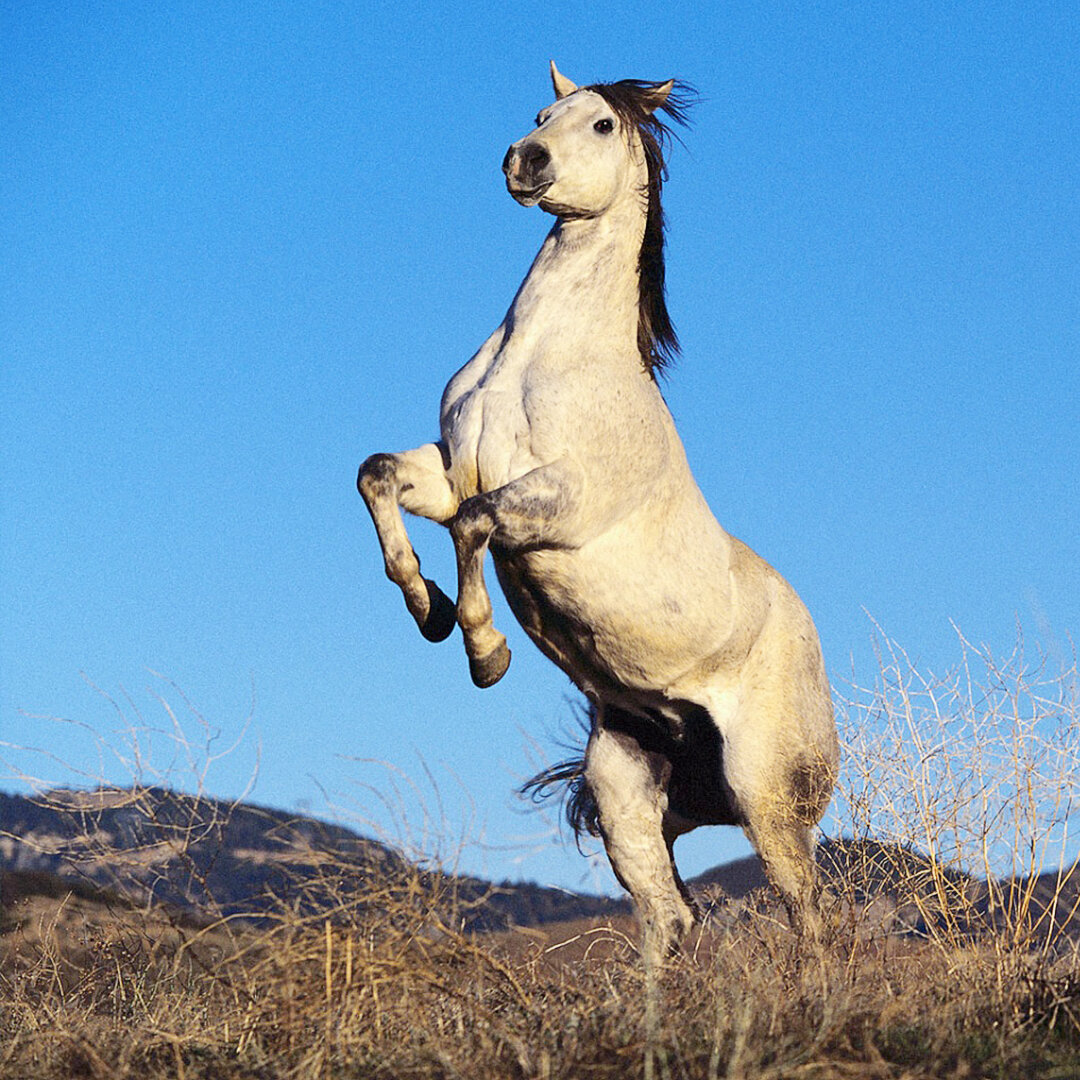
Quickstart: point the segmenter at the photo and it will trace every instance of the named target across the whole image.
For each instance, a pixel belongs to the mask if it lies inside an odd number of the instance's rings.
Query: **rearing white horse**
[[[817,932],[813,830],[831,796],[838,754],[834,718],[816,630],[796,592],[772,568],[717,523],[694,480],[655,375],[677,346],[664,303],[662,186],[665,129],[658,111],[684,123],[686,100],[675,83],[629,81],[578,87],[551,65],[556,102],[540,112],[533,132],[510,147],[503,164],[508,190],[522,206],[538,205],[557,219],[500,326],[446,387],[441,404],[439,441],[400,454],[374,454],[361,466],[358,483],[378,533],[389,578],[398,585],[425,638],[438,641],[460,625],[474,683],[485,688],[502,677],[511,659],[504,636],[495,629],[482,569],[489,548],[508,603],[528,635],[579,686],[591,703],[593,721],[576,799],[578,820],[601,833],[614,871],[635,902],[643,928],[646,957],[658,960],[680,941],[696,912],[672,862],[674,838],[704,823],[743,826],[798,927]],[[458,559],[458,604],[422,575],[399,509],[448,525]]]

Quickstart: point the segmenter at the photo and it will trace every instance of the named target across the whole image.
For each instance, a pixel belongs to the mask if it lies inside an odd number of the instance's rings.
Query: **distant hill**
[[[417,865],[392,848],[340,825],[254,805],[190,796],[164,788],[104,789],[88,791],[58,790],[32,797],[0,793],[0,900],[5,908],[29,891],[41,896],[68,890],[121,903],[165,905],[190,918],[267,917],[287,906],[301,914],[319,914],[364,896],[371,904],[424,896],[424,903],[445,902],[466,930],[500,930],[622,915],[630,912],[629,902],[524,883],[499,883]],[[859,905],[884,904],[895,932],[922,934],[943,921],[971,935],[1020,912],[1029,923],[1065,929],[1080,938],[1080,880],[1050,872],[1037,878],[987,882],[955,871],[938,872],[923,854],[871,840],[825,839],[817,847],[821,876],[840,894]],[[706,900],[720,893],[736,903],[718,910],[732,913],[767,884],[758,858],[750,856],[714,868],[688,881],[689,889]]]
[[[263,917],[287,904],[306,913],[332,909],[341,897],[416,890],[453,899],[455,911],[469,929],[488,930],[541,924],[629,911],[627,902],[524,883],[495,883],[417,866],[390,847],[342,826],[255,805],[190,796],[163,788],[125,789],[106,788],[90,791],[58,790],[31,797],[0,793],[0,872],[10,879],[4,890],[10,894],[15,887],[10,878],[17,873],[20,890],[50,878],[107,890],[138,903],[157,903],[209,917],[234,916]]]
[[[892,932],[927,935],[931,921],[941,928],[947,921],[960,934],[975,936],[993,926],[1024,924],[1033,929],[1033,940],[1056,938],[1062,932],[1071,939],[1080,938],[1080,872],[1052,870],[1035,877],[985,880],[952,868],[937,868],[926,855],[899,846],[868,839],[823,839],[817,846],[817,861],[822,881],[861,907],[875,903],[889,911]],[[707,895],[717,889],[733,900],[741,900],[768,886],[760,860],[751,855],[714,868],[686,882],[694,893]]]
[[[824,881],[835,883],[843,882],[846,889],[858,889],[857,899],[864,902],[882,894],[891,894],[929,874],[929,865],[924,856],[900,847],[875,841],[825,838],[817,846],[817,864]],[[730,897],[740,899],[768,885],[760,860],[752,855],[713,868],[691,879],[687,883],[694,892],[718,887]],[[969,876],[953,872],[950,877],[958,882],[973,881]]]

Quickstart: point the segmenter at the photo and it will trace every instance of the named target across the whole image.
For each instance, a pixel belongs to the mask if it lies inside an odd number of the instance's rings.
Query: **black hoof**
[[[451,634],[456,624],[456,607],[433,581],[425,579],[429,598],[429,612],[426,620],[420,627],[422,635],[430,642],[441,642]]]
[[[502,644],[486,656],[469,660],[470,674],[475,685],[480,688],[490,687],[500,680],[508,668],[511,658],[510,650],[506,645]]]

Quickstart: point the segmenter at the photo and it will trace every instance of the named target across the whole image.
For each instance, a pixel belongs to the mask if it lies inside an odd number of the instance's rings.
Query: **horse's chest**
[[[463,496],[499,488],[534,468],[540,463],[533,452],[529,426],[520,386],[502,385],[500,380],[494,380],[494,385],[480,386],[462,396],[452,409],[444,435],[451,452],[452,468]]]

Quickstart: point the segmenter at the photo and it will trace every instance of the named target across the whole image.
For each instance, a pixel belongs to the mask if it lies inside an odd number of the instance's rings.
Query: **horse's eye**
[[[535,118],[535,126],[538,127],[542,125],[543,119],[541,114],[537,114]]]
[[[595,131],[601,134],[610,134],[614,129],[614,122],[609,118],[604,118],[595,122],[593,126]]]

